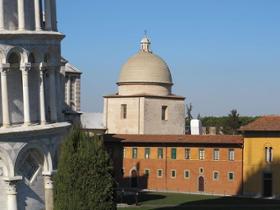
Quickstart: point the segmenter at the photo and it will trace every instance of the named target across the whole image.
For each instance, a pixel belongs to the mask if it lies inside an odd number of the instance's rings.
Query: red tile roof
[[[252,122],[247,125],[241,127],[240,130],[241,131],[280,131],[280,116],[273,115],[271,116],[264,116],[259,118]]]
[[[178,144],[185,143],[212,144],[243,144],[243,137],[238,135],[184,135],[135,135],[120,134],[116,135],[107,135],[104,140],[111,141],[119,141],[123,143],[173,143]]]

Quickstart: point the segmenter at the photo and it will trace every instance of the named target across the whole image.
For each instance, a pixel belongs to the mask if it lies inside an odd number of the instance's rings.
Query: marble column
[[[35,27],[36,31],[40,31],[42,30],[41,23],[41,13],[40,4],[40,0],[34,0],[34,4],[35,18]]]
[[[50,109],[51,115],[50,113],[51,122],[57,122],[57,111],[56,96],[57,98],[56,92],[57,94],[56,85],[56,71],[57,67],[48,67],[49,77],[49,83],[50,99],[49,97],[50,103]]]
[[[53,202],[53,183],[52,176],[50,175],[44,175],[44,180],[45,196],[45,210],[53,210],[54,207]]]
[[[44,78],[45,66],[42,62],[39,67],[39,91],[40,107],[40,123],[42,124],[46,124],[46,119],[45,102],[45,97],[44,82]]]
[[[18,8],[18,30],[25,30],[25,17],[24,4],[24,0],[17,0]]]
[[[9,69],[9,64],[5,64],[8,66],[3,67],[2,65],[1,70],[1,85],[2,103],[2,113],[3,123],[3,127],[9,127],[10,125],[9,105],[8,94],[7,74],[7,73]]]
[[[45,0],[45,29],[51,31],[52,31],[52,13],[51,0]]]
[[[71,107],[71,78],[72,77],[68,76],[67,81],[67,103],[69,107],[70,109]]]
[[[17,207],[17,196],[16,185],[16,181],[10,181],[8,182],[7,197],[8,209],[6,210],[15,210],[19,209]]]
[[[24,125],[28,126],[29,125],[31,124],[30,115],[30,106],[29,89],[29,72],[31,68],[31,64],[27,64],[26,66],[21,67],[22,75],[22,80],[23,96],[24,114]]]
[[[17,202],[17,189],[16,191],[17,186],[17,182],[21,180],[22,180],[22,176],[15,176],[13,177],[2,177],[2,178],[7,184],[6,192],[7,194],[7,210],[16,210],[18,209]]]
[[[0,30],[4,30],[4,0],[0,0]]]

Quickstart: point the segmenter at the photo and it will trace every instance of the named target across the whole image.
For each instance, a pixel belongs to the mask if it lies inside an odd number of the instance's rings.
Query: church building
[[[179,96],[172,94],[172,89],[173,83],[171,74],[168,66],[163,59],[153,53],[150,48],[150,40],[145,36],[141,41],[140,50],[125,63],[122,68],[119,79],[117,83],[118,87],[118,93],[113,95],[104,96],[104,123],[108,133],[123,134],[176,134],[181,135],[185,133],[185,108],[184,97]]]

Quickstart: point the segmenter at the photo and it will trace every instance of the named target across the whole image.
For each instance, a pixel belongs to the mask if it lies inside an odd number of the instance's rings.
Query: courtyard
[[[228,197],[205,195],[179,194],[180,193],[168,193],[146,192],[141,192],[138,197],[138,206],[135,205],[135,196],[126,196],[124,199],[124,203],[131,204],[126,207],[119,207],[118,210],[171,210],[176,209],[180,210],[184,209],[193,210],[236,210],[234,209],[242,210],[246,210],[250,209],[257,210],[280,210],[280,200],[264,199],[243,198],[237,197]]]

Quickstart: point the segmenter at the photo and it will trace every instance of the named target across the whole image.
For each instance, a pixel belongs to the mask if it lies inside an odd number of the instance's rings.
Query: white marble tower
[[[0,0],[0,70],[1,74],[0,87],[0,198],[0,209],[7,210],[39,210],[44,209],[53,210],[52,191],[52,176],[56,168],[57,148],[70,124],[64,121],[63,109],[65,108],[64,99],[64,76],[61,70],[61,48],[60,43],[64,36],[57,31],[56,8],[56,0]]]

